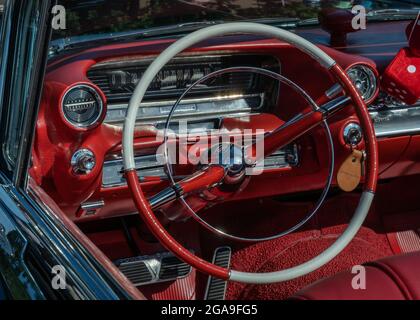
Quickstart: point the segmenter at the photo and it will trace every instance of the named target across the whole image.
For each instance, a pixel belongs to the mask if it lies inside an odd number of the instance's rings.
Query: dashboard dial
[[[62,101],[62,108],[63,114],[67,122],[76,127],[81,128],[89,128],[97,124],[103,113],[103,101],[96,89],[88,85],[76,85],[68,90],[65,94]]]
[[[348,69],[347,72],[348,75],[353,82],[355,86],[358,90],[365,102],[371,101],[375,96],[377,92],[378,88],[377,82],[377,78],[374,71],[369,67],[365,65],[361,64],[357,64]]]

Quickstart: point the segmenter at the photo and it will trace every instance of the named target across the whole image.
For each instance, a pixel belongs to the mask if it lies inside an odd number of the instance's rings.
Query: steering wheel
[[[365,103],[350,79],[342,69],[332,58],[319,48],[308,41],[286,30],[256,23],[237,22],[217,25],[198,30],[178,40],[161,53],[148,68],[137,85],[129,103],[123,131],[123,153],[125,176],[135,204],[142,218],[155,237],[169,250],[182,260],[203,273],[225,280],[257,284],[267,284],[290,280],[312,272],[329,262],[349,244],[361,227],[369,211],[376,189],[378,170],[377,142],[372,123]],[[333,244],[319,255],[304,263],[285,270],[265,273],[249,273],[223,268],[200,258],[176,241],[164,228],[153,211],[157,203],[161,204],[194,192],[210,189],[222,183],[227,176],[238,170],[238,166],[210,165],[159,193],[159,197],[149,201],[143,193],[137,174],[134,157],[134,135],[138,109],[150,84],[159,71],[174,57],[186,49],[202,41],[214,37],[234,33],[256,34],[275,38],[292,45],[311,56],[330,72],[346,94],[306,113],[300,114],[263,137],[264,152],[260,157],[266,157],[322,123],[337,111],[347,106],[350,100],[354,106],[362,128],[365,142],[366,154],[365,160],[366,168],[364,188],[359,203],[347,228]],[[253,157],[257,152],[257,143],[253,143],[247,148],[242,150],[241,170],[258,162]]]

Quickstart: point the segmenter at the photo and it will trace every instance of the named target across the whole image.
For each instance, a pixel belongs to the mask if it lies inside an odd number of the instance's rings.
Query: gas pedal
[[[418,251],[420,251],[420,229],[416,230],[412,230],[402,231],[396,233],[396,237],[397,241],[402,253],[408,253]]]
[[[213,277],[209,277],[206,290],[205,296],[205,300],[225,300],[226,289],[227,287],[227,281]],[[231,247],[218,247],[214,253],[213,259],[213,263],[221,267],[225,268],[229,268],[230,264],[231,256]]]
[[[192,267],[180,260],[172,254],[168,252],[165,252],[150,256],[141,256],[118,260],[114,263],[124,275],[136,286],[171,281],[186,277],[191,273]]]

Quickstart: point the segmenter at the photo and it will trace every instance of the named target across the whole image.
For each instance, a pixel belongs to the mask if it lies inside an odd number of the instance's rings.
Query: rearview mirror
[[[346,46],[347,42],[347,34],[358,31],[358,29],[356,29],[352,26],[352,22],[356,15],[349,10],[333,8],[326,8],[321,10],[318,16],[319,22],[322,29],[330,33],[330,44],[333,46]]]

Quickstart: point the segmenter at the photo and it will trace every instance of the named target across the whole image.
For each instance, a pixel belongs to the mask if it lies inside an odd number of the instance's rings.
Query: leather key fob
[[[363,162],[364,155],[362,151],[357,150],[353,150],[349,156],[343,163],[338,171],[337,176],[337,181],[339,186],[342,190],[346,192],[350,192],[356,189],[359,184],[361,179]]]

